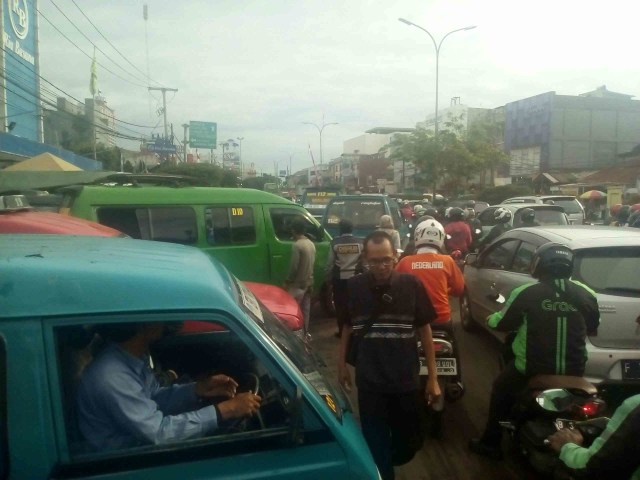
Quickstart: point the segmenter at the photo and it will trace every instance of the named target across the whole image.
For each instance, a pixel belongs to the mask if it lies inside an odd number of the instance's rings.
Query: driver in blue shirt
[[[161,444],[202,437],[215,432],[221,421],[253,415],[259,409],[261,398],[251,392],[236,394],[237,382],[225,375],[210,376],[198,382],[161,387],[151,367],[149,347],[164,335],[166,326],[159,322],[109,326],[99,332],[110,342],[85,370],[80,380],[77,396],[77,416],[79,432],[91,448],[99,451],[128,448],[142,445]],[[215,406],[205,401],[214,397],[227,397]]]

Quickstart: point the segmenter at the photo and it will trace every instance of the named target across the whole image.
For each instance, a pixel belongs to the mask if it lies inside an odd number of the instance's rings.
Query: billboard
[[[35,141],[40,141],[39,114],[40,107],[38,98],[39,84],[38,78],[37,23],[37,0],[2,0],[2,60],[3,76],[2,80],[5,94],[4,102],[6,123],[15,122],[11,134]]]
[[[189,144],[191,148],[215,149],[217,141],[217,123],[212,122],[190,121],[189,126]]]

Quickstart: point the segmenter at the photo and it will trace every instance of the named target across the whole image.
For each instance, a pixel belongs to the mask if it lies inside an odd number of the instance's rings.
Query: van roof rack
[[[144,174],[122,173],[115,173],[107,177],[101,178],[90,185],[102,185],[106,184],[127,185],[139,186],[143,184],[158,186],[182,187],[187,186],[212,186],[204,179],[180,175],[162,174]]]

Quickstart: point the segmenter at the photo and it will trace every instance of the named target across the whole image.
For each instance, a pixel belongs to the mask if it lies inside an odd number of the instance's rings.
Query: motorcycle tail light
[[[445,340],[439,339],[434,339],[433,342],[434,348],[436,355],[440,356],[451,355],[453,352],[453,347],[451,343]]]
[[[597,415],[604,406],[603,402],[596,400],[589,400],[584,403],[581,407],[582,414],[587,417],[592,417]]]

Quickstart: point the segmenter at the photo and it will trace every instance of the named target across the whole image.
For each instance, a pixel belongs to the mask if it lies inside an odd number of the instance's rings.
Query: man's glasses
[[[385,257],[380,259],[376,258],[372,259],[369,259],[365,262],[371,267],[378,267],[383,266],[388,267],[393,265],[395,261],[396,260],[392,257]]]

